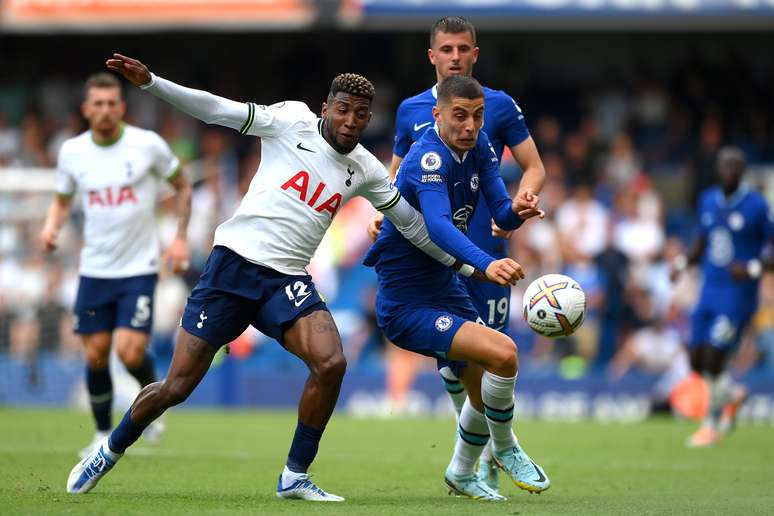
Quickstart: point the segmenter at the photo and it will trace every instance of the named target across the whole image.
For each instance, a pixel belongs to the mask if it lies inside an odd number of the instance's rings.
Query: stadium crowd
[[[645,68],[573,85],[573,95],[546,93],[541,80],[505,83],[494,72],[486,83],[504,88],[520,102],[548,173],[541,199],[548,217],[531,221],[511,237],[512,256],[525,267],[529,279],[544,273],[560,271],[575,278],[585,289],[590,307],[585,325],[572,338],[561,340],[540,339],[526,328],[519,313],[524,284],[514,290],[511,332],[520,346],[525,370],[553,372],[571,363],[604,369],[616,379],[633,366],[655,373],[676,374],[673,368],[688,368],[682,347],[689,330],[688,318],[700,278],[687,274],[676,286],[669,282],[669,261],[684,250],[697,229],[694,210],[698,192],[713,183],[715,155],[721,146],[732,143],[744,149],[749,163],[747,180],[774,200],[774,126],[765,114],[771,112],[774,67],[762,68],[732,56],[721,65],[699,59],[656,72]],[[51,193],[6,187],[0,190],[0,353],[32,363],[41,351],[76,357],[81,346],[70,330],[70,316],[77,280],[78,232],[71,227],[60,251],[47,261],[35,244]],[[184,278],[163,274],[157,295],[153,349],[161,355],[170,355],[171,338],[190,287],[195,282],[209,252],[213,230],[235,209],[261,158],[260,141],[208,126],[161,107],[155,99],[126,87],[130,123],[159,131],[182,161],[195,187],[189,235],[193,267]],[[353,203],[339,212],[313,263],[311,274],[333,309],[348,314],[338,318],[351,367],[381,367],[384,345],[373,320],[374,274],[358,265],[370,242],[364,229],[372,211],[368,203]],[[22,175],[27,168],[54,168],[60,143],[86,129],[77,109],[83,77],[41,79],[35,88],[26,90],[0,83],[0,175]],[[774,278],[768,275],[762,283],[761,307],[734,363],[739,372],[758,367],[774,370]],[[394,110],[402,95],[416,93],[376,75],[377,93],[373,120],[363,143],[386,162],[390,159]],[[288,359],[269,350],[260,334],[249,334],[232,344],[232,354],[265,365]],[[170,240],[176,227],[171,205],[160,216],[162,238]],[[503,162],[503,176],[515,185],[521,172],[507,155]],[[184,84],[196,84],[197,73],[174,77]],[[264,100],[246,89],[231,97]],[[716,80],[721,76],[733,76],[733,80]]]

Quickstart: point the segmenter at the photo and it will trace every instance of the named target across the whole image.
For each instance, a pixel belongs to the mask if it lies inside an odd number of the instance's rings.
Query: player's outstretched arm
[[[513,201],[514,210],[523,221],[536,216],[544,218],[545,214],[539,205],[539,195],[545,182],[545,170],[534,140],[530,137],[510,148],[517,163],[523,172],[518,192]]]
[[[123,76],[135,85],[171,104],[184,112],[209,124],[215,124],[225,126],[241,132],[245,129],[249,129],[248,123],[252,110],[248,104],[235,101],[214,95],[208,92],[185,87],[155,75],[142,63],[135,59],[115,53],[112,58],[106,61],[107,68]]]

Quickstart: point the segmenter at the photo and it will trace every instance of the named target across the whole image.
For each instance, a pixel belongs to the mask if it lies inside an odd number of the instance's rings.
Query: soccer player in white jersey
[[[204,92],[186,88],[156,76],[138,61],[118,54],[107,61],[108,68],[122,74],[134,84],[207,123],[219,124],[262,139],[262,161],[236,213],[216,230],[213,249],[202,276],[187,302],[167,379],[144,388],[119,425],[95,452],[74,467],[67,481],[68,493],[87,493],[139,437],[144,428],[168,408],[185,400],[204,376],[218,348],[236,338],[249,324],[279,341],[287,350],[303,360],[311,371],[299,403],[298,421],[286,465],[279,477],[276,493],[278,497],[323,501],[343,501],[341,497],[323,491],[310,480],[307,471],[316,454],[323,432],[335,406],[346,364],[337,327],[305,269],[340,206],[354,195],[364,196],[390,219],[407,239],[443,263],[451,266],[456,261],[430,241],[422,218],[393,187],[381,163],[357,142],[369,121],[374,88],[366,78],[353,74],[340,74],[333,81],[319,119],[304,103],[289,101],[267,106],[236,102]],[[493,272],[487,278],[505,283]]]
[[[70,213],[74,194],[80,190],[84,217],[84,243],[80,257],[80,279],[74,312],[74,330],[83,338],[86,360],[86,379],[96,430],[92,443],[80,452],[85,457],[112,429],[112,383],[109,368],[109,354],[114,338],[118,357],[142,387],[157,381],[152,359],[146,350],[152,325],[153,297],[161,260],[155,218],[159,189],[163,180],[171,184],[177,197],[178,222],[177,235],[163,256],[170,260],[174,272],[182,272],[188,262],[187,229],[190,214],[191,188],[182,171],[178,160],[161,137],[153,132],[123,123],[126,106],[122,98],[120,81],[112,74],[102,72],[91,76],[85,83],[82,113],[89,123],[89,130],[64,142],[58,156],[56,192],[40,236],[43,249],[49,253],[56,248],[59,229]],[[159,422],[146,432],[146,438],[156,440],[164,426]]]

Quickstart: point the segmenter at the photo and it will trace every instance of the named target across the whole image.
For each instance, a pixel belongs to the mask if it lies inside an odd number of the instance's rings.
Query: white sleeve
[[[68,168],[66,154],[64,151],[67,146],[63,145],[60,149],[57,161],[56,176],[56,193],[61,196],[65,196],[69,197],[75,194],[77,187],[77,183],[74,177]]]
[[[421,214],[410,205],[406,200],[402,198],[400,193],[390,182],[386,170],[365,185],[362,195],[366,198],[393,223],[403,236],[415,246],[436,260],[447,266],[453,266],[458,261],[439,247],[431,240]],[[459,272],[465,276],[471,276],[474,272],[474,268],[466,263],[459,268]]]
[[[244,103],[231,100],[200,90],[185,87],[151,73],[151,81],[140,88],[171,104],[186,113],[209,124],[215,124],[231,128],[241,133],[262,137],[276,136],[290,126],[292,121],[285,117],[277,115],[285,103],[276,104],[272,106],[261,106],[250,102]]]
[[[172,179],[181,168],[180,162],[164,139],[158,134],[151,132],[153,136],[154,159],[153,164],[153,169],[157,176],[163,179],[168,180]]]

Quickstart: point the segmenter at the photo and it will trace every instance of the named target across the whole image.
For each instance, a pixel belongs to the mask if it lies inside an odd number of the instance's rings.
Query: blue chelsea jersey
[[[528,138],[529,134],[522,111],[516,102],[505,92],[484,87],[485,99],[484,125],[482,129],[488,136],[498,160],[502,158],[503,150],[506,145],[510,147],[520,144]],[[436,105],[436,96],[437,85],[413,97],[405,99],[399,106],[396,117],[396,130],[393,154],[405,158],[413,142],[418,141],[428,128],[433,128],[432,107]],[[468,235],[473,242],[482,249],[498,257],[505,257],[506,240],[491,236],[491,215],[485,203],[482,203],[470,222]]]
[[[484,190],[487,202],[499,202],[503,213],[510,208],[510,202],[499,174],[499,162],[486,134],[481,132],[475,147],[464,155],[461,161],[442,141],[436,130],[431,128],[411,148],[402,163],[395,185],[405,200],[424,215],[429,231],[441,216],[427,213],[428,207],[422,208],[420,196],[432,194],[444,202],[448,198],[448,207],[432,208],[444,213],[458,230],[464,233],[468,230],[471,216],[479,202],[480,191]],[[375,266],[378,274],[380,296],[396,301],[433,301],[451,296],[467,296],[454,270],[434,260],[406,240],[389,220],[385,219],[380,235],[363,260],[366,265]],[[492,258],[473,246],[459,233],[460,240],[454,244],[458,249],[468,245],[464,261],[483,271]]]
[[[705,280],[705,285],[740,284],[731,277],[728,266],[734,261],[746,262],[760,257],[764,247],[774,236],[774,224],[766,201],[760,193],[744,187],[727,199],[720,187],[713,187],[703,192],[699,201],[699,214],[702,234],[706,240],[706,247],[702,262],[702,268]],[[739,285],[756,283],[755,279]]]

